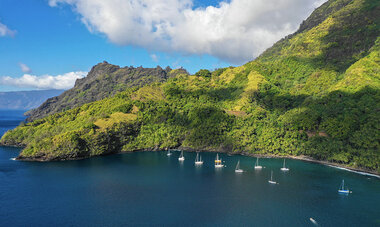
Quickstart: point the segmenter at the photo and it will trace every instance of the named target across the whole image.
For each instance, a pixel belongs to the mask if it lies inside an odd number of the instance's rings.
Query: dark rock
[[[164,71],[159,65],[155,68],[145,68],[141,67],[135,68],[131,66],[122,68],[116,65],[109,64],[105,61],[92,67],[92,68],[85,78],[79,79],[75,82],[75,86],[71,89],[66,91],[59,96],[50,98],[44,102],[41,106],[26,113],[29,116],[26,121],[31,121],[42,118],[51,114],[57,113],[80,106],[84,104],[103,99],[131,87],[138,87],[157,82],[164,82],[169,78],[181,74],[188,74],[186,70],[183,69],[173,70],[168,66]]]

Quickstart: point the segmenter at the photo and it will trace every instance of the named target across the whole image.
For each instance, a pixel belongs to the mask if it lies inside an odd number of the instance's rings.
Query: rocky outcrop
[[[78,79],[72,89],[66,91],[60,95],[46,100],[41,106],[26,113],[28,117],[26,121],[31,121],[42,118],[51,114],[57,113],[80,106],[84,104],[103,99],[112,96],[117,93],[131,87],[138,87],[157,82],[164,82],[169,78],[181,74],[188,74],[184,68],[173,70],[169,67],[162,69],[159,65],[155,68],[131,67],[121,67],[104,62],[102,62],[94,66],[85,78]]]

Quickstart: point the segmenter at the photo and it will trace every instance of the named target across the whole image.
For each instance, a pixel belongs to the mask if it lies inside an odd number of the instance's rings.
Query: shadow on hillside
[[[166,95],[172,98],[173,101],[178,101],[185,102],[193,100],[201,100],[205,102],[215,103],[223,101],[234,101],[240,98],[240,96],[243,91],[244,87],[235,85],[233,86],[226,87],[207,89],[197,89],[193,91],[186,90],[177,86],[168,87],[165,92]]]
[[[348,13],[342,13],[338,16],[333,18],[336,22],[329,30],[329,34],[321,40],[328,46],[323,52],[324,62],[327,65],[332,65],[335,70],[342,72],[344,72],[348,67],[361,58],[367,55],[369,50],[374,44],[380,32],[379,16],[380,10],[380,1],[366,0],[360,8],[360,10],[352,10]],[[360,3],[352,3],[356,5]]]

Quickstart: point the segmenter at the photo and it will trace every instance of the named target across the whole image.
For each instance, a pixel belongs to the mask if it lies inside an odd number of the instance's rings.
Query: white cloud
[[[33,71],[25,64],[20,62],[19,65],[22,72],[26,73],[30,73]]]
[[[159,61],[158,56],[155,54],[151,54],[150,56],[152,60],[152,61],[157,62]]]
[[[312,5],[316,8],[317,8],[322,5],[322,4],[326,2],[326,0],[316,0],[314,4]]]
[[[0,84],[3,85],[13,86],[20,87],[28,88],[43,89],[68,89],[73,87],[77,78],[78,79],[85,77],[88,72],[78,71],[76,72],[71,72],[61,75],[54,76],[48,75],[37,76],[28,74],[24,74],[21,78],[15,78],[7,76],[3,77],[0,77]]]
[[[146,48],[151,51],[180,52],[184,54],[209,54],[223,60],[233,63],[241,63],[251,60],[279,39],[295,31],[299,25],[313,10],[315,6],[325,0],[238,0],[222,1],[217,7],[209,6],[205,8],[193,8],[193,0],[64,0],[49,0],[49,5],[53,7],[62,4],[70,4],[75,11],[81,15],[81,20],[91,32],[97,32],[105,34],[111,42],[121,45],[136,45]]]
[[[10,29],[5,25],[0,22],[0,37],[3,36],[9,36],[13,37],[16,33],[16,31]]]

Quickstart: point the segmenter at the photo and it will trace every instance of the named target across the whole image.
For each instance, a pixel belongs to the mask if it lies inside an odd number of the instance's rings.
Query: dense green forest
[[[1,140],[2,145],[15,145],[26,146],[18,158],[33,160],[61,160],[82,158],[124,151],[153,150],[175,148],[242,153],[281,155],[305,155],[320,160],[325,160],[357,168],[363,168],[380,172],[380,4],[380,0],[330,0],[315,11],[301,26],[299,31],[281,40],[255,60],[242,66],[217,69],[213,71],[201,70],[192,76],[180,73],[164,82],[155,83],[141,87],[128,88],[112,97],[107,98],[21,125],[5,134]]]

